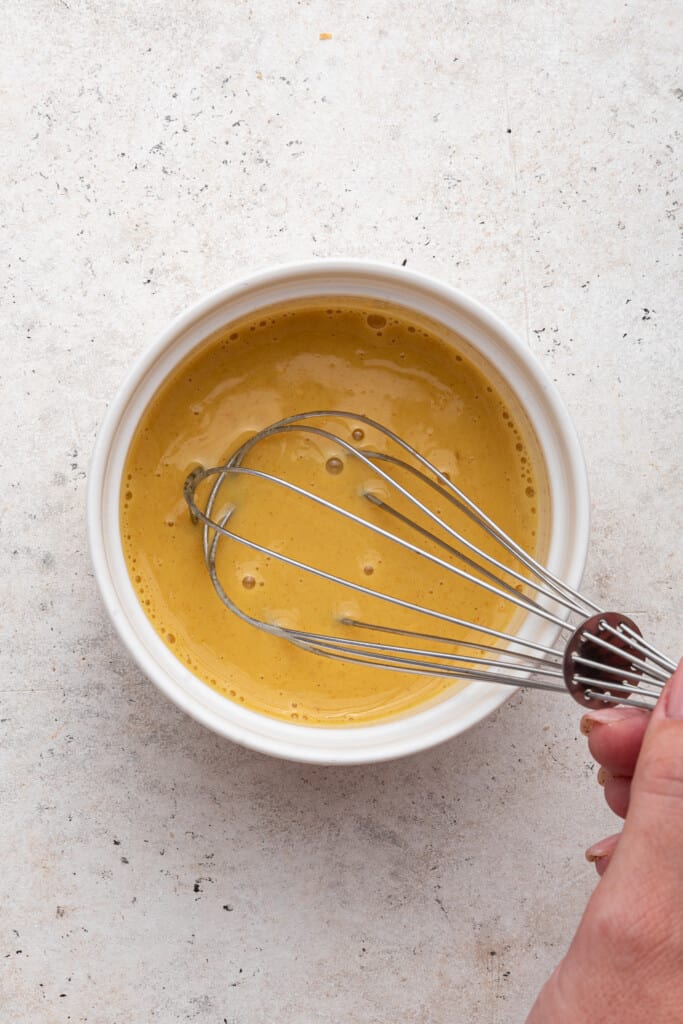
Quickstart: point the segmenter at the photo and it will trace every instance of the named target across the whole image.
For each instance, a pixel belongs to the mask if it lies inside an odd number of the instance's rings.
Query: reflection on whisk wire
[[[193,521],[203,523],[203,554],[215,591],[227,608],[246,622],[318,655],[398,671],[570,693],[585,708],[624,702],[651,711],[675,665],[644,639],[634,621],[619,613],[605,611],[560,580],[524,550],[445,475],[394,432],[366,416],[347,412],[318,410],[283,419],[252,436],[220,466],[192,470],[183,490]],[[389,594],[335,574],[235,532],[232,528],[233,505],[213,518],[221,490],[230,477],[252,478],[269,482],[341,517],[524,610],[572,633],[562,651],[519,634],[515,635]],[[241,609],[224,589],[217,571],[216,554],[223,538],[304,572],[385,603],[478,635],[476,641],[343,617],[339,621],[345,632],[318,633],[263,620]],[[389,521],[393,519],[413,532],[416,543],[380,524],[367,519],[286,478],[243,465],[252,449],[274,436],[296,433],[338,446],[341,452],[363,463],[378,480],[431,524],[426,527],[367,488],[362,496]],[[520,573],[469,540],[394,476],[391,470],[413,477],[420,485],[465,516],[524,568]],[[358,423],[377,431],[400,450],[403,457],[366,449],[310,422],[323,419],[350,423],[349,437],[363,435]],[[204,481],[213,481],[203,508],[198,501],[197,490]],[[419,536],[449,558],[419,546]]]

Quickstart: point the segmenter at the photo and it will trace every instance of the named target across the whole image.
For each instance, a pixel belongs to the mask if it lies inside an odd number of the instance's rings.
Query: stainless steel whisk
[[[439,469],[392,431],[366,416],[342,411],[318,410],[283,419],[255,434],[219,466],[192,470],[185,483],[184,494],[193,522],[203,524],[203,554],[216,594],[229,610],[256,627],[316,654],[396,671],[429,674],[458,680],[491,682],[571,694],[582,706],[591,708],[628,701],[630,705],[651,711],[676,665],[647,641],[631,618],[616,612],[607,612],[557,578],[517,544]],[[314,506],[322,507],[423,558],[461,580],[474,583],[525,612],[540,617],[572,635],[554,647],[397,597],[335,574],[236,532],[231,521],[237,507],[232,503],[216,514],[225,482],[238,476],[270,482]],[[251,616],[232,599],[219,578],[216,559],[220,540],[230,540],[254,552],[372,598],[482,638],[475,642],[447,633],[420,631],[345,617],[338,620],[339,632],[314,632]],[[415,513],[415,519],[366,487],[362,495],[379,521],[371,521],[282,476],[244,465],[253,449],[276,436],[297,433],[337,447],[342,458],[356,459]],[[419,481],[419,486],[479,527],[504,553],[515,558],[522,571],[510,567],[469,540],[396,478],[396,472]],[[359,424],[378,432],[401,451],[399,456],[359,446],[355,439],[365,437]],[[310,422],[322,419],[348,424],[348,439]],[[212,481],[202,508],[196,492],[204,481]],[[391,529],[392,522],[401,524],[413,541]],[[446,557],[420,546],[420,537]]]

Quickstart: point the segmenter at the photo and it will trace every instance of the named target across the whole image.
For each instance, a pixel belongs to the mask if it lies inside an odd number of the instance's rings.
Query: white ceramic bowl
[[[547,567],[571,586],[578,587],[583,571],[589,536],[589,501],[584,461],[573,426],[555,389],[526,347],[492,314],[457,290],[408,270],[365,261],[323,260],[277,267],[253,275],[207,297],[177,318],[142,356],[123,383],[102,425],[91,463],[88,497],[88,525],[91,556],[105,606],[120,636],[143,671],[180,708],[222,736],[271,755],[304,762],[346,764],[372,762],[406,755],[432,746],[461,733],[497,709],[515,691],[501,684],[475,683],[435,705],[396,720],[370,726],[321,728],[290,724],[247,710],[209,688],[180,663],[162,642],[142,610],[128,576],[119,531],[119,488],[128,446],[143,411],[166,376],[200,342],[227,323],[268,306],[297,299],[343,296],[380,300],[406,307],[455,331],[497,368],[523,407],[536,434],[546,466],[552,509]],[[527,620],[520,629],[524,635],[548,644],[556,639],[558,628],[537,618]]]

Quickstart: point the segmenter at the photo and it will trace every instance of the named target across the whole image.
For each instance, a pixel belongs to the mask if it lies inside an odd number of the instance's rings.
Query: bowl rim
[[[365,284],[367,298],[372,299],[372,287],[410,291],[468,321],[496,340],[531,386],[537,401],[544,403],[556,436],[552,440],[565,461],[554,485],[564,485],[570,508],[571,550],[563,552],[569,564],[561,576],[570,587],[579,587],[585,566],[590,528],[588,479],[582,450],[574,427],[557,390],[527,346],[490,310],[458,289],[412,269],[372,260],[329,258],[279,264],[258,270],[199,299],[173,319],[130,367],[102,421],[91,458],[87,492],[87,527],[90,556],[101,597],[118,635],[145,675],[177,706],[209,729],[246,747],[284,759],[317,764],[361,764],[393,759],[432,747],[471,728],[497,710],[518,689],[499,684],[475,683],[433,706],[384,722],[362,726],[320,727],[290,724],[239,706],[200,681],[171,654],[155,632],[156,644],[147,631],[153,631],[136,598],[134,607],[121,579],[116,585],[116,559],[123,559],[120,533],[107,528],[113,515],[118,528],[118,480],[110,480],[114,452],[122,459],[116,442],[134,399],[168,353],[186,337],[200,336],[185,351],[190,351],[213,331],[201,329],[218,313],[264,290],[275,291],[333,279]],[[331,294],[363,297],[363,291],[336,288]],[[116,509],[109,508],[108,494],[115,484]],[[537,425],[521,396],[517,395],[538,435]],[[254,306],[254,310],[274,304],[272,298]],[[551,530],[551,547],[558,544],[557,530]],[[227,313],[222,321],[225,325],[238,314]],[[142,630],[148,642],[144,644],[135,630]],[[185,358],[182,352],[173,365]]]

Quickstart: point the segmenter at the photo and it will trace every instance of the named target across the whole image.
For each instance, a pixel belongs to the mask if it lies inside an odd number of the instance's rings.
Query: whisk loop
[[[521,547],[440,470],[394,432],[366,416],[350,412],[319,410],[285,418],[254,434],[220,466],[192,470],[185,483],[184,495],[194,522],[202,524],[203,555],[216,594],[231,612],[258,628],[314,654],[394,671],[428,674],[455,680],[492,682],[571,694],[585,708],[624,703],[651,711],[675,665],[644,639],[633,620],[616,612],[606,612],[558,578]],[[307,504],[306,512],[317,507],[376,538],[423,560],[466,585],[475,585],[526,614],[554,624],[569,641],[547,646],[519,633],[507,632],[485,623],[373,588],[241,533],[233,520],[241,502],[231,500],[228,484],[238,482],[271,485]],[[348,614],[330,615],[330,633],[253,615],[240,606],[221,581],[216,560],[221,540],[232,542],[251,552],[342,588],[341,592],[359,595],[390,609],[417,614],[434,623],[434,631],[409,629],[396,622],[370,621]],[[330,447],[338,453],[327,462],[328,473],[339,474],[347,457],[357,462],[370,481],[356,496],[371,518],[287,477],[244,464],[249,455],[273,439],[289,436]],[[365,435],[363,426],[381,435],[400,455],[359,446]],[[348,438],[312,423],[319,419],[348,425]],[[473,527],[483,533],[479,544],[462,532]],[[197,491],[208,480],[210,487],[205,501],[200,503]],[[447,518],[442,506],[464,523],[458,529]],[[405,485],[406,478],[413,480],[414,490]]]

